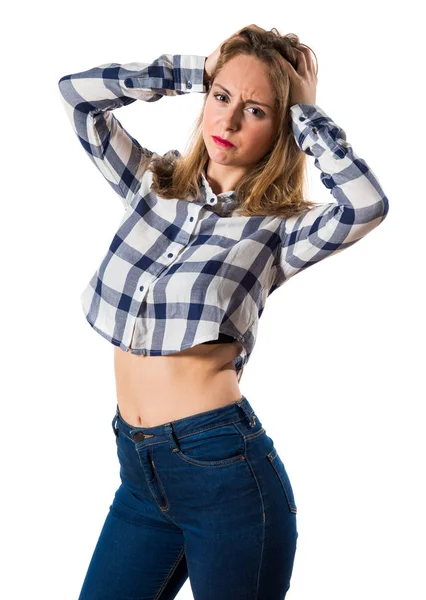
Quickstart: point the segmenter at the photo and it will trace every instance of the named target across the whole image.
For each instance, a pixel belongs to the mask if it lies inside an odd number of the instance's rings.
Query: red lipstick
[[[224,139],[217,136],[212,136],[215,142],[222,147],[234,147],[234,144],[233,144],[227,140]]]

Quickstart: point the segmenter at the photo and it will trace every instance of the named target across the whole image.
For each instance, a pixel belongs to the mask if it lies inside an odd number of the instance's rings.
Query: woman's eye
[[[262,117],[264,112],[259,109],[254,107],[249,107],[253,110],[257,111],[257,115],[256,113],[255,116]],[[228,98],[223,94],[217,93],[219,94],[214,94],[215,99],[219,97]]]

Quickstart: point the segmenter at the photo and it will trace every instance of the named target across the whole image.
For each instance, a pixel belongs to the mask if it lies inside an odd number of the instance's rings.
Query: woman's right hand
[[[204,65],[204,83],[208,83],[211,79],[211,75],[214,69],[217,62],[217,60],[220,54],[220,52],[221,44],[215,51],[206,58]]]
[[[211,77],[216,65],[218,58],[220,54],[222,45],[231,38],[238,35],[242,30],[248,27],[252,29],[256,29],[259,27],[253,24],[252,25],[246,26],[242,28],[235,33],[230,36],[215,49],[213,53],[212,53],[206,58],[204,66],[204,83],[205,83],[211,80]]]

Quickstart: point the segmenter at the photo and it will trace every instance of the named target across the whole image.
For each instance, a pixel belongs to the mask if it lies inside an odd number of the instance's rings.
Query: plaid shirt
[[[151,63],[104,64],[86,71],[62,77],[58,83],[65,110],[81,144],[91,160],[121,199],[125,211],[103,259],[80,297],[85,317],[94,330],[111,343],[135,354],[168,355],[218,337],[219,332],[235,337],[243,346],[242,353],[233,361],[238,374],[247,363],[255,344],[258,324],[267,296],[296,274],[314,264],[351,246],[382,222],[388,213],[388,201],[376,177],[363,159],[358,158],[347,141],[345,132],[316,104],[295,104],[289,109],[296,143],[304,153],[315,157],[314,164],[321,171],[320,178],[337,202],[318,204],[301,215],[288,218],[272,216],[240,216],[233,213],[238,207],[234,190],[215,195],[203,173],[200,177],[201,196],[193,201],[163,199],[151,191],[152,173],[146,169],[155,153],[144,147],[126,131],[112,112],[137,100],[153,102],[165,96],[208,91],[203,81],[205,56],[163,54]],[[181,155],[177,149],[165,153],[172,158]]]

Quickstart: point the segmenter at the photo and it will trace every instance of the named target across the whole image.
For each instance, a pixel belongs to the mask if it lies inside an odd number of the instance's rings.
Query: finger
[[[299,44],[296,49],[298,53],[298,56],[303,56],[305,60],[304,66],[305,65],[307,66],[305,67],[311,71],[314,71],[313,61],[312,54],[310,48],[302,44]]]
[[[295,48],[296,52],[296,58],[297,72],[300,76],[306,74],[308,66],[307,63],[307,59],[305,54],[301,49],[297,48]]]
[[[281,55],[278,57],[282,60],[281,61],[284,66],[285,70],[288,74],[291,80],[295,81],[298,76],[298,75],[297,71],[289,61]]]

